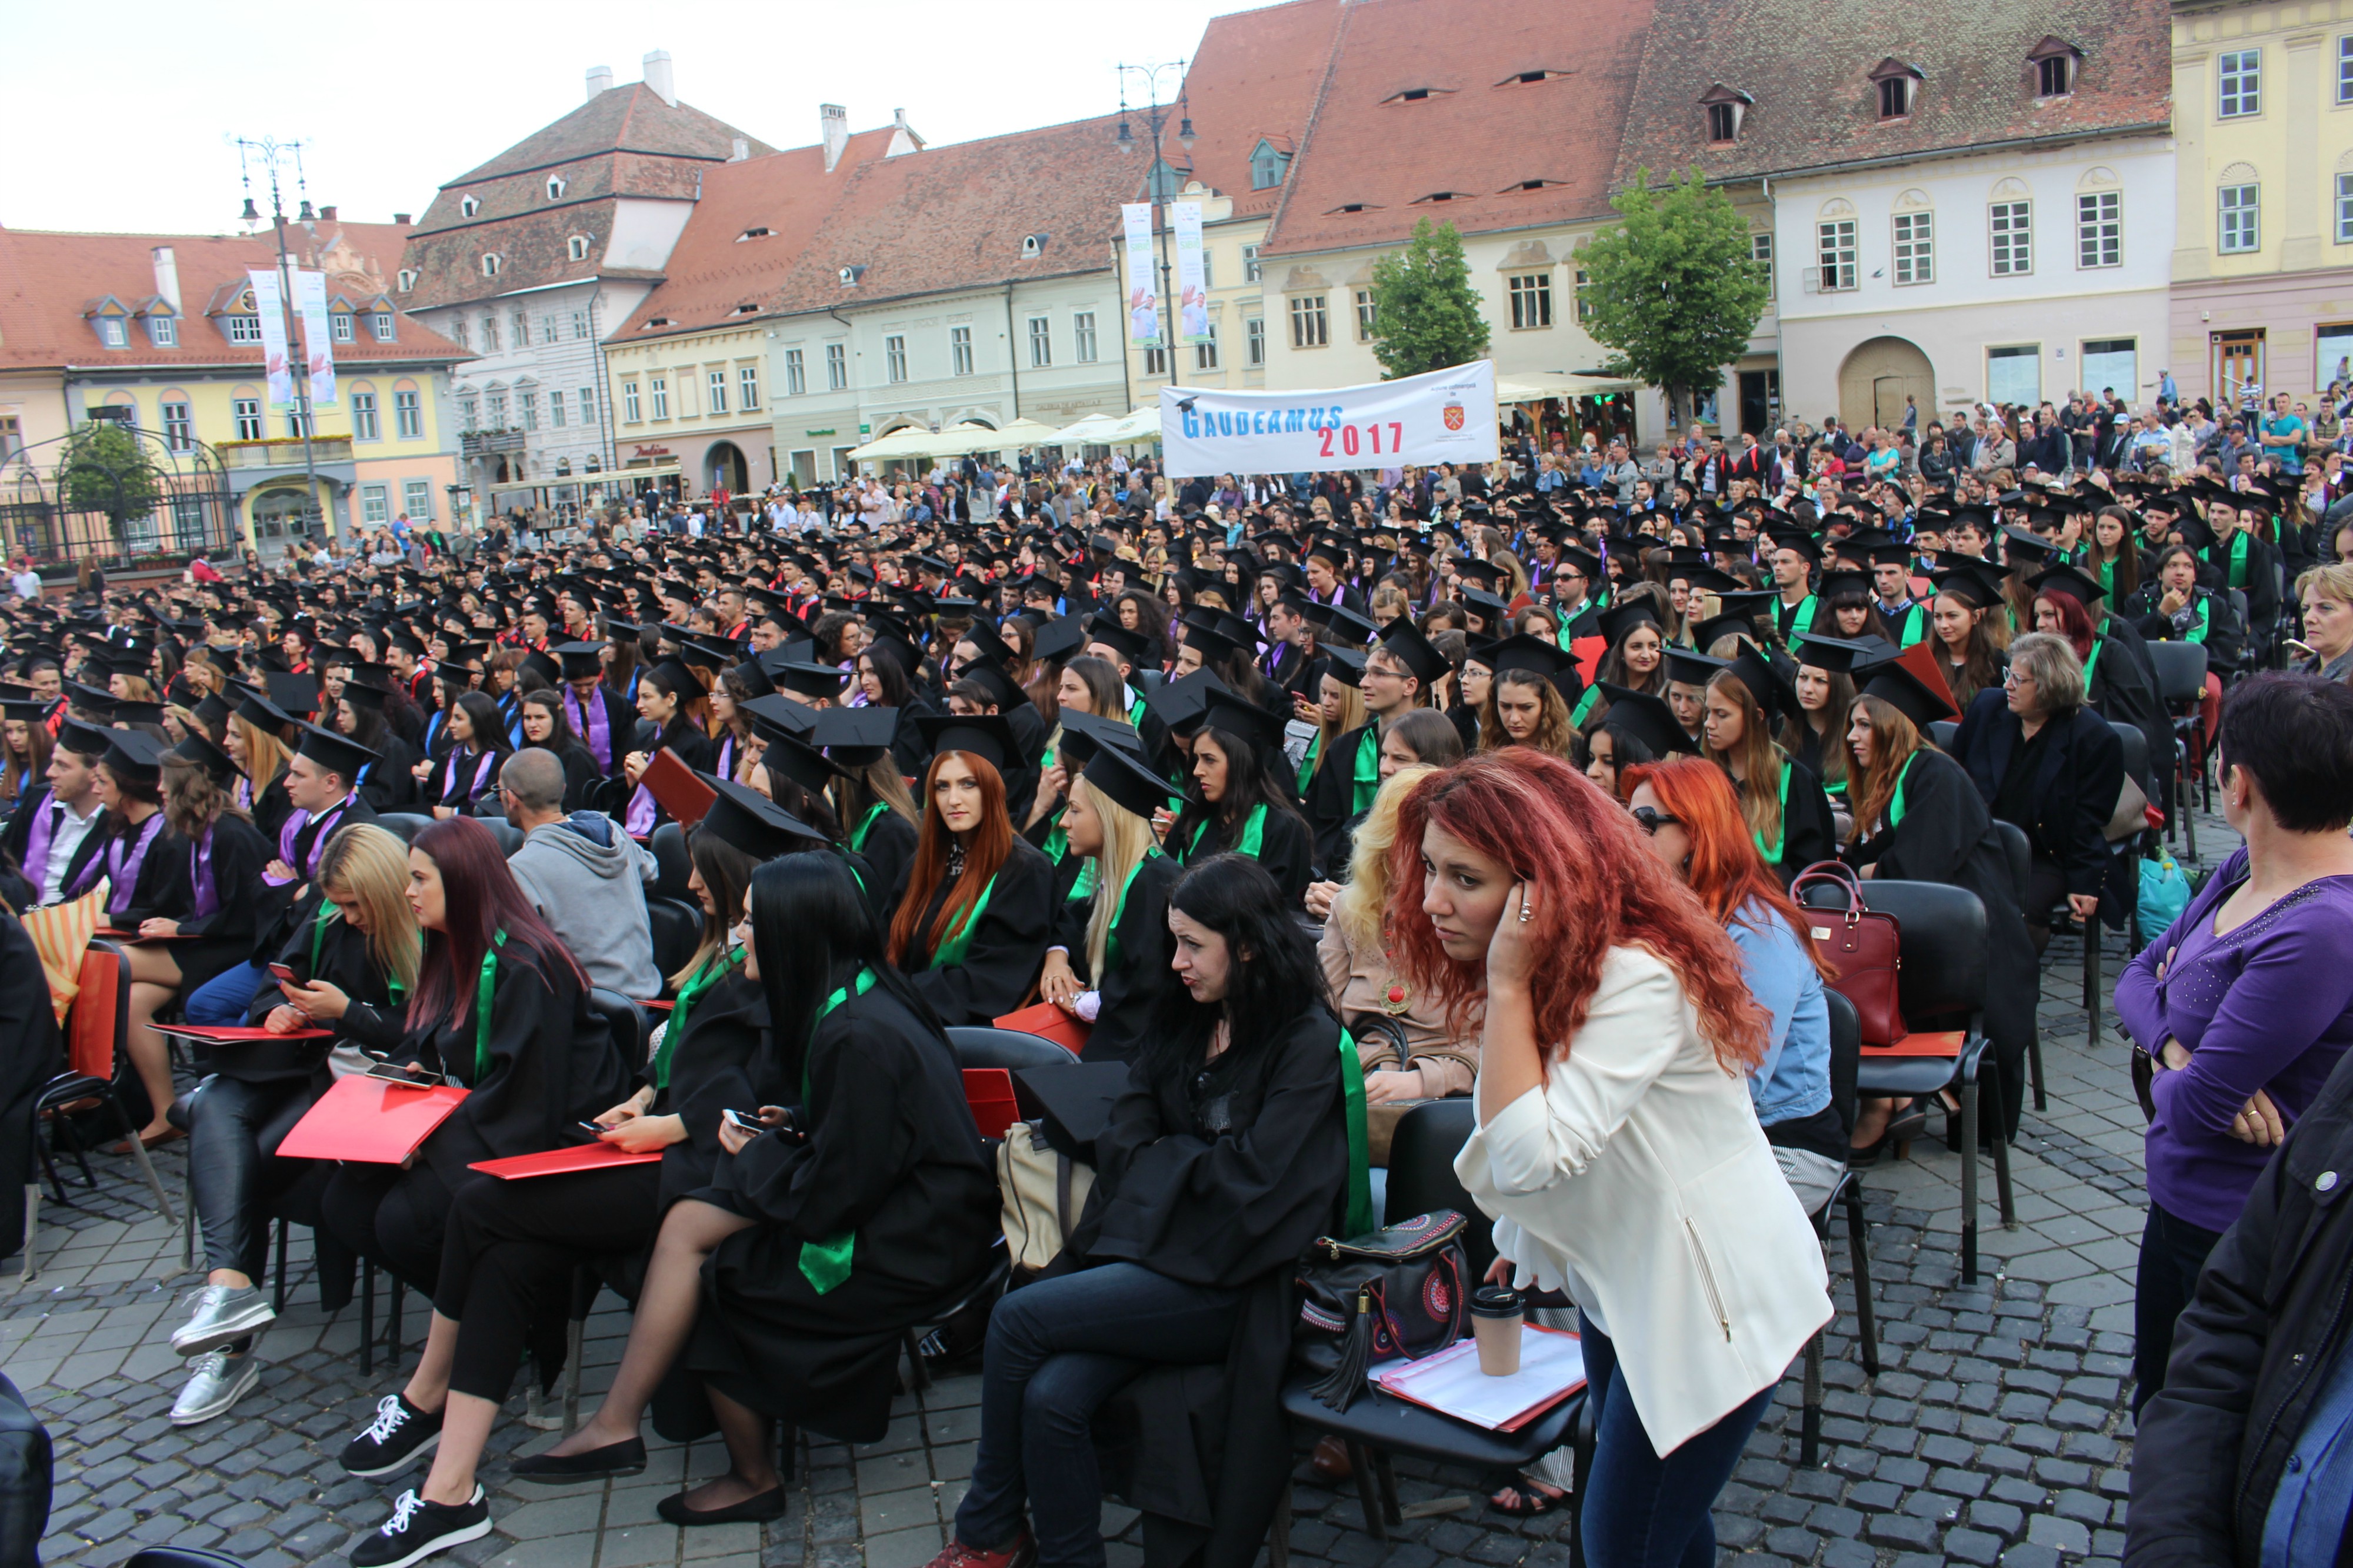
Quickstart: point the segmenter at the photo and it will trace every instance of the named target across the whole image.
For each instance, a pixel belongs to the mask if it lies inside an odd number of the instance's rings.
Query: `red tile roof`
[[[1264,248],[1271,255],[1398,243],[1425,216],[1451,221],[1466,234],[1556,224],[1607,213],[1609,181],[1654,0],[1350,0],[1342,13],[1324,80]]]
[[[1186,74],[1186,99],[1198,135],[1189,157],[1176,142],[1174,121],[1166,134],[1165,148],[1170,162],[1233,203],[1234,217],[1271,215],[1282,193],[1281,185],[1253,191],[1250,160],[1262,140],[1289,154],[1303,132],[1342,11],[1341,0],[1292,0],[1288,3],[1211,18]],[[1145,134],[1144,116],[1136,112],[1132,126],[1139,139]],[[1117,231],[1116,214],[1105,232]]]
[[[229,342],[219,317],[206,315],[243,293],[247,269],[276,265],[275,241],[267,229],[251,236],[79,234],[0,228],[0,366],[17,368],[261,365],[262,345]],[[389,294],[408,230],[403,225],[322,222],[308,229],[290,225],[289,242],[297,265],[325,269],[329,299],[341,296],[363,310],[380,294]],[[110,296],[134,309],[157,294],[152,250],[166,244],[174,248],[182,306],[178,346],[158,349],[142,326],[133,325],[124,349],[105,348],[85,312],[92,300]],[[364,322],[352,342],[333,344],[336,363],[463,361],[467,353],[410,318],[398,319],[395,343],[378,343]]]
[[[1658,173],[1699,165],[1712,179],[1741,178],[1893,157],[1914,157],[2003,142],[2159,129],[2169,124],[2171,54],[2168,0],[2003,0],[1976,7],[1886,6],[1865,0],[1658,0],[1615,177],[1630,183],[1638,165]],[[2073,93],[2040,102],[2030,55],[2049,35],[2082,52]],[[1732,145],[1709,145],[1700,96],[1716,83],[1754,95]],[[1912,113],[1882,121],[1872,73],[1891,58],[1921,72]]]
[[[898,129],[887,126],[852,135],[834,170],[826,171],[822,145],[795,149],[712,168],[706,174],[700,201],[663,268],[665,279],[613,335],[614,341],[639,341],[704,329],[726,320],[746,303],[765,305],[775,299],[819,227],[850,187],[860,166],[884,154]],[[646,322],[667,319],[672,326],[648,331]],[[756,238],[741,237],[755,228],[768,231]]]

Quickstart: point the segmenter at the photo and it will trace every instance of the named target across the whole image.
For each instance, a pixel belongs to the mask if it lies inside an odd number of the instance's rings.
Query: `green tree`
[[[1387,380],[1405,377],[1476,360],[1486,354],[1490,334],[1472,288],[1459,231],[1451,222],[1436,226],[1426,216],[1419,222],[1404,251],[1382,258],[1373,268],[1374,350]]]
[[[57,468],[56,482],[67,510],[105,512],[118,544],[124,540],[127,522],[150,516],[157,505],[161,489],[154,469],[142,454],[138,438],[113,420],[91,419],[74,430],[68,439]]]
[[[1770,296],[1767,267],[1754,258],[1746,223],[1723,192],[1710,188],[1695,167],[1682,181],[1653,187],[1644,168],[1612,201],[1622,221],[1596,234],[1577,257],[1588,279],[1579,291],[1580,309],[1589,312],[1583,323],[1590,338],[1617,353],[1603,367],[1610,374],[1660,389],[1666,396],[1670,419],[1680,423],[1694,392],[1717,385],[1724,368],[1742,354]]]

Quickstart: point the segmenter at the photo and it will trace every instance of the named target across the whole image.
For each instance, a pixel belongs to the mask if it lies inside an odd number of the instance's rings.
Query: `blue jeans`
[[[1590,1568],[1713,1568],[1716,1553],[1711,1510],[1775,1391],[1770,1385],[1663,1458],[1656,1454],[1633,1405],[1611,1341],[1580,1313],[1583,1356],[1596,1416],[1596,1447],[1580,1509],[1578,1528]]]
[[[187,995],[184,1002],[184,1017],[190,1025],[238,1026],[244,1025],[252,1001],[270,978],[265,965],[247,964],[227,969]]]
[[[1101,1568],[1106,1556],[1100,1534],[1101,1487],[1090,1428],[1095,1408],[1150,1363],[1197,1364],[1225,1361],[1241,1292],[1185,1284],[1133,1263],[1121,1262],[1037,1282],[1000,1300],[991,1318],[984,1360],[981,1435],[969,1488],[956,1513],[955,1532],[961,1542],[984,1549],[1002,1549],[1018,1536],[1026,1500],[1042,1568]]]

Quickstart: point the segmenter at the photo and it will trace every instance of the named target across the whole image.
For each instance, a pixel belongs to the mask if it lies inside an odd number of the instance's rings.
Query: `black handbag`
[[[1300,1300],[1292,1349],[1294,1361],[1323,1377],[1312,1391],[1330,1408],[1344,1412],[1362,1390],[1371,1363],[1398,1356],[1416,1358],[1451,1345],[1463,1333],[1472,1284],[1461,1240],[1469,1222],[1457,1211],[1440,1209],[1348,1240],[1321,1237],[1303,1254],[1295,1281]]]

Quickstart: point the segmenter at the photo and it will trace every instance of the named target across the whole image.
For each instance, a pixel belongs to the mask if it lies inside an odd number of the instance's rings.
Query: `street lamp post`
[[[1142,77],[1146,102],[1143,107],[1153,160],[1147,177],[1146,195],[1151,203],[1160,257],[1159,331],[1165,373],[1175,383],[1176,335],[1171,328],[1172,299],[1169,235],[1174,223],[1171,206],[1178,191],[1172,174],[1164,190],[1160,174],[1166,165],[1162,142],[1172,108],[1177,116],[1176,141],[1189,153],[1196,139],[1184,85],[1184,75],[1188,60],[1115,67],[1121,84],[1121,118],[1114,141],[1122,152],[1132,151],[1136,142],[1130,127],[1130,108],[1126,97],[1128,75]],[[1158,96],[1160,76],[1165,72],[1175,72],[1178,88],[1175,104],[1163,104]]]
[[[286,244],[287,216],[283,211],[279,173],[281,163],[290,160],[296,175],[300,203],[298,222],[315,221],[301,169],[299,141],[281,142],[272,136],[258,139],[236,138],[247,195],[241,219],[249,224],[260,221],[252,195],[252,167],[258,163],[267,173],[271,202],[285,336],[290,356],[295,341],[296,314],[292,300],[291,258]],[[320,510],[327,539],[341,543],[331,499],[320,496],[312,443],[313,417],[308,371],[309,345],[305,338],[302,373],[292,375],[309,497]]]

